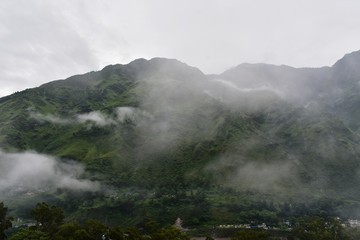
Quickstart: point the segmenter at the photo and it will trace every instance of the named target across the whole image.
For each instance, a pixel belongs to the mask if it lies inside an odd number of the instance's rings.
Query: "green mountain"
[[[26,217],[26,210],[36,201],[44,199],[62,206],[70,219],[98,218],[113,224],[131,225],[140,223],[148,219],[155,219],[164,224],[171,224],[179,216],[187,226],[193,226],[256,221],[274,223],[282,219],[314,214],[349,217],[357,217],[360,197],[359,184],[360,157],[359,118],[359,77],[360,51],[346,55],[333,66],[316,69],[260,64],[242,64],[219,75],[205,75],[199,70],[176,60],[156,58],[149,60],[139,59],[125,65],[111,65],[97,72],[92,72],[45,84],[39,87],[22,91],[0,99],[0,174],[0,193],[18,216]]]

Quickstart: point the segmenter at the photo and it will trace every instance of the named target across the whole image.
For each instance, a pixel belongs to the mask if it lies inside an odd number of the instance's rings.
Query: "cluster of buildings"
[[[348,219],[346,223],[345,222],[345,226],[347,226],[353,228],[360,228],[360,220],[354,219]]]
[[[264,223],[256,225],[252,224],[245,224],[229,225],[220,225],[217,227],[225,229],[227,228],[228,229],[235,229],[233,228],[238,229],[238,228],[249,229],[263,229],[267,230],[270,228]]]

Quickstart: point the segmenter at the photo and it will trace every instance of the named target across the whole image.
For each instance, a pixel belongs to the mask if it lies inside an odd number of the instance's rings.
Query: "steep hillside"
[[[360,139],[357,133],[357,104],[359,96],[354,87],[357,83],[357,57],[346,56],[332,67],[316,69],[297,69],[285,66],[243,64],[220,75],[207,76],[197,69],[175,60],[157,58],[149,60],[139,59],[125,65],[110,65],[98,72],[92,72],[45,84],[37,88],[29,89],[0,99],[0,139],[2,168],[21,173],[15,180],[10,175],[1,179],[12,184],[0,184],[0,192],[6,199],[15,198],[14,205],[23,205],[29,190],[33,199],[47,198],[65,207],[69,216],[75,218],[93,217],[106,219],[112,223],[137,224],[147,218],[154,218],[165,224],[170,223],[179,216],[190,226],[229,222],[266,221],[275,222],[284,217],[295,217],[302,214],[355,215],[359,202]],[[28,178],[23,169],[34,162],[26,157],[37,156],[52,159],[55,173],[61,172],[60,183],[45,184],[51,176],[42,181]],[[75,188],[62,182],[69,179],[80,187]],[[288,204],[294,207],[285,213],[284,208]],[[72,172],[71,168],[82,169],[84,165],[84,171]],[[12,196],[4,193],[10,189]],[[20,161],[13,165],[9,161]]]

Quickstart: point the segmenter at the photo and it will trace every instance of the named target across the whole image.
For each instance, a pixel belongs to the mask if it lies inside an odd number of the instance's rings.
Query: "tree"
[[[70,240],[74,239],[74,235],[75,236],[79,235],[79,231],[83,230],[81,228],[78,224],[71,222],[63,224],[58,228],[58,230],[55,237],[53,238],[56,240]],[[76,239],[82,239],[80,238],[75,238]]]
[[[38,230],[28,229],[22,229],[10,237],[9,240],[50,240],[50,237],[45,233]]]
[[[84,230],[92,237],[87,239],[101,239],[103,235],[105,235],[108,233],[109,229],[106,225],[101,222],[96,220],[91,219],[86,221],[83,227]]]
[[[164,228],[150,235],[152,239],[165,240],[189,240],[190,238],[184,233],[182,233],[179,229],[172,227],[168,227],[170,228]]]
[[[347,240],[359,240],[360,238],[360,229],[356,228],[347,228],[346,230],[345,228],[345,233],[347,238],[349,239]]]
[[[121,240],[125,239],[125,237],[123,229],[119,227],[114,227],[109,230],[109,234],[108,235],[109,239],[112,239]]]
[[[306,217],[299,222],[297,227],[293,231],[297,239],[304,240],[340,240],[347,239],[344,233],[344,228],[342,227],[340,222],[336,219],[330,218],[332,219],[326,219],[319,217]]]
[[[232,238],[232,240],[266,240],[271,239],[269,233],[268,233],[263,230],[248,230],[246,231],[242,231],[237,233],[236,237]]]
[[[56,232],[59,226],[63,223],[64,219],[64,214],[62,209],[58,207],[54,206],[50,206],[44,202],[40,203],[38,203],[36,207],[31,211],[31,214],[34,219],[37,223],[37,228],[42,231],[48,233],[52,235]]]
[[[7,213],[8,209],[5,207],[3,202],[1,202],[0,205],[0,240],[3,240],[7,238],[6,233],[5,235],[5,230],[6,230],[12,227],[12,219],[11,217],[7,217]]]

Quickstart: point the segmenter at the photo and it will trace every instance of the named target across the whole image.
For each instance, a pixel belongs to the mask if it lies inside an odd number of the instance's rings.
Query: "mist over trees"
[[[358,134],[359,74],[360,52],[355,52],[347,55],[332,66],[316,69],[260,64],[243,64],[217,75],[205,75],[200,70],[173,59],[139,59],[125,65],[110,65],[101,70],[52,82],[5,97],[0,99],[0,148],[0,192],[16,215],[30,217],[23,211],[36,202],[48,200],[64,208],[65,215],[80,219],[97,218],[115,225],[129,226],[138,224],[149,218],[154,219],[164,226],[178,217],[184,218],[184,224],[191,227],[236,222],[277,223],[284,218],[294,221],[304,215],[330,217],[356,218],[360,216],[359,185],[360,138]]]

